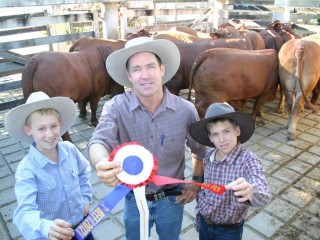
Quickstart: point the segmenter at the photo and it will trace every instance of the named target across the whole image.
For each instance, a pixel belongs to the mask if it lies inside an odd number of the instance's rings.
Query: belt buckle
[[[158,193],[157,193],[153,195],[154,199],[155,199],[155,201],[163,199],[165,196],[165,195],[163,191]]]

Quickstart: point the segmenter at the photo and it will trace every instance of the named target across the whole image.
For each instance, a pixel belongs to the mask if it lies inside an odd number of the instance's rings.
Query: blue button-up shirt
[[[89,162],[71,142],[58,142],[57,148],[59,162],[55,163],[51,161],[36,149],[34,145],[30,145],[30,151],[19,164],[15,175],[16,179],[15,190],[18,205],[14,213],[13,220],[21,233],[26,239],[47,239],[50,227],[52,221],[59,218],[64,220],[73,225],[81,221],[84,216],[84,203],[90,203],[92,196],[92,191],[90,183],[90,172],[91,170]]]

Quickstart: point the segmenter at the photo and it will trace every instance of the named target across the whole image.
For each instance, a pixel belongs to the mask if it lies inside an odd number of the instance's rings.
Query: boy
[[[17,207],[14,213],[13,221],[25,239],[71,239],[74,235],[73,229],[89,212],[89,204],[92,198],[92,191],[90,183],[90,164],[80,152],[72,143],[60,141],[60,136],[70,128],[75,120],[77,115],[77,111],[75,103],[70,99],[66,97],[59,97],[49,98],[44,92],[34,92],[29,97],[26,103],[15,108],[8,112],[5,119],[5,128],[12,137],[19,141],[30,144],[30,149],[28,154],[21,160],[16,171],[15,193],[17,200]],[[93,239],[92,234],[86,239]]]
[[[255,125],[251,117],[244,113],[234,111],[233,107],[226,103],[213,103],[207,110],[204,119],[190,126],[190,132],[194,139],[205,146],[209,146],[207,153],[203,161],[204,167],[204,182],[225,185],[227,191],[222,195],[216,195],[205,189],[201,189],[198,195],[196,211],[195,227],[199,233],[199,240],[219,240],[223,239],[232,240],[238,240],[242,238],[244,220],[250,206],[266,206],[272,197],[268,186],[258,157],[249,150],[240,145],[247,141],[252,135],[254,131]]]

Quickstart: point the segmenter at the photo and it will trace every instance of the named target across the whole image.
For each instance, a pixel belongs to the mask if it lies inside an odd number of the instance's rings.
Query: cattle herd
[[[173,41],[179,49],[181,61],[178,71],[166,85],[170,92],[176,95],[183,89],[189,89],[189,101],[192,88],[194,91],[195,98],[194,102],[200,116],[203,117],[206,109],[212,102],[228,102],[241,112],[247,99],[255,99],[252,116],[255,121],[257,115],[261,113],[264,102],[273,98],[278,90],[280,91],[280,99],[278,111],[285,111],[285,102],[288,115],[287,136],[289,140],[296,140],[296,130],[299,114],[305,106],[315,112],[319,109],[314,105],[319,95],[320,85],[320,33],[303,37],[296,35],[289,25],[276,21],[269,24],[264,30],[258,31],[249,30],[235,20],[231,20],[226,24],[222,25],[210,34],[199,32],[185,26],[178,26],[167,31],[163,31],[150,34],[147,30],[143,29],[129,35],[126,40],[120,40],[85,38],[79,39],[70,47],[69,52],[45,52],[37,54],[28,61],[22,73],[22,87],[25,100],[34,91],[45,91],[50,97],[57,96],[67,96],[79,104],[80,110],[80,117],[84,118],[86,114],[86,104],[90,103],[92,113],[91,122],[94,127],[97,123],[96,110],[101,97],[105,95],[114,95],[124,92],[124,88],[113,81],[106,70],[105,63],[107,57],[113,51],[123,48],[127,40],[135,37],[148,36],[154,39],[165,39]],[[71,140],[67,133],[63,138],[67,140]]]

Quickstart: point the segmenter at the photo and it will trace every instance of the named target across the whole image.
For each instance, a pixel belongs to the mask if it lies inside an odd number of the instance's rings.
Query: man
[[[181,98],[171,94],[163,85],[176,73],[180,63],[180,54],[176,45],[166,39],[153,40],[147,37],[140,37],[128,41],[124,48],[113,53],[107,58],[106,66],[111,77],[121,85],[133,89],[117,96],[105,103],[100,121],[93,134],[87,146],[90,160],[97,170],[97,175],[103,183],[109,186],[116,186],[119,182],[117,176],[122,170],[117,162],[108,162],[110,152],[122,143],[131,142],[138,142],[153,154],[158,162],[158,168],[157,175],[161,175],[180,179],[184,179],[185,159],[185,143],[191,149],[193,160],[193,171],[194,179],[201,179],[203,175],[202,159],[205,151],[204,147],[195,141],[191,136],[188,130],[191,124],[199,120],[197,112],[193,104]],[[180,235],[183,213],[183,206],[196,198],[199,188],[191,185],[173,185],[157,186],[149,182],[146,186],[146,197],[149,208],[149,232],[154,223],[160,240],[178,240]],[[140,240],[139,225],[139,213],[133,192],[129,192],[126,196],[124,211],[124,220],[126,232],[126,239]]]

